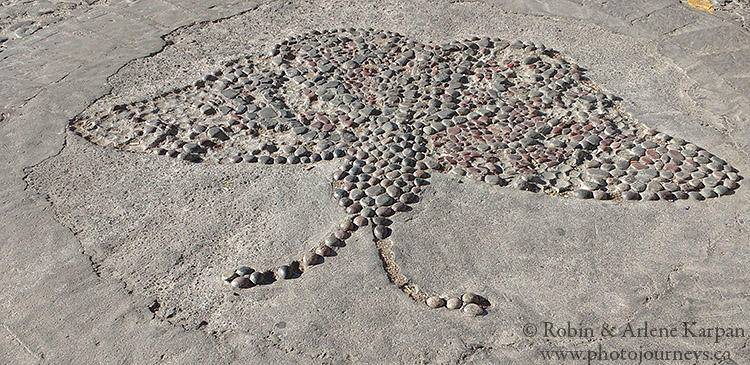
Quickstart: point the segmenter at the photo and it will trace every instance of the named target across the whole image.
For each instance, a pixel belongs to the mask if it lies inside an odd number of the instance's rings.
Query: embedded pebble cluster
[[[148,100],[115,106],[110,110],[72,120],[71,130],[98,144],[135,152],[147,152],[193,162],[284,164],[306,164],[338,158],[344,163],[332,176],[335,200],[350,215],[335,232],[296,261],[273,270],[257,271],[244,266],[222,276],[238,289],[296,277],[343,246],[352,231],[368,225],[377,240],[389,240],[392,216],[410,209],[433,172],[449,171],[494,185],[509,185],[517,189],[596,200],[701,200],[726,195],[739,186],[740,175],[723,160],[696,145],[640,125],[621,110],[618,99],[600,89],[584,77],[580,68],[544,45],[482,37],[438,45],[418,43],[396,33],[355,29],[335,29],[290,37],[268,50],[267,54],[227,62],[224,67],[189,86]],[[411,297],[433,307],[462,308],[469,314],[481,314],[487,306],[466,298],[449,298],[410,292]],[[381,258],[392,255],[381,248]]]

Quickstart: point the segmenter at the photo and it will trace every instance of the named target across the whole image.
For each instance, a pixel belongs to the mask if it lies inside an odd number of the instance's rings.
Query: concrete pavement
[[[152,97],[189,84],[218,68],[225,60],[246,54],[259,54],[285,37],[317,29],[348,27],[388,29],[422,42],[444,42],[476,35],[541,42],[586,68],[589,79],[623,99],[625,110],[642,124],[695,143],[720,156],[746,175],[750,145],[748,115],[750,37],[742,2],[723,2],[712,15],[677,1],[596,2],[578,1],[331,2],[319,1],[221,2],[115,1],[13,4],[5,15],[0,70],[4,88],[0,89],[2,172],[2,274],[0,281],[0,359],[5,363],[272,363],[550,363],[541,350],[647,350],[729,352],[733,360],[701,359],[700,363],[743,364],[749,360],[748,335],[720,339],[686,336],[604,336],[600,330],[605,322],[623,334],[630,324],[682,329],[684,321],[701,328],[750,328],[748,312],[748,192],[743,186],[735,194],[705,201],[649,202],[601,202],[568,199],[490,186],[453,175],[435,174],[423,200],[394,225],[393,251],[402,272],[419,285],[457,296],[464,291],[482,292],[492,304],[485,316],[474,318],[418,305],[388,280],[370,232],[356,231],[340,254],[295,280],[233,293],[219,278],[222,271],[243,262],[264,266],[295,259],[345,217],[332,200],[328,180],[336,165],[320,164],[310,171],[279,166],[197,165],[96,146],[66,131],[69,120],[84,111]],[[596,336],[544,336],[545,322],[563,328],[570,322],[576,328],[596,328]],[[530,323],[540,332],[523,332]]]

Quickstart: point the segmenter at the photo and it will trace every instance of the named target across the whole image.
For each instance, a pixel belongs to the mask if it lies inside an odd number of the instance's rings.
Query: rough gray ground
[[[223,59],[259,51],[285,37],[317,28],[372,27],[396,31],[416,40],[442,42],[478,35],[543,42],[588,69],[588,77],[625,100],[626,110],[646,125],[693,142],[724,158],[746,176],[750,136],[748,116],[750,34],[743,26],[743,5],[718,7],[714,16],[673,1],[596,2],[580,1],[493,1],[481,2],[271,2],[261,5],[194,2],[117,2],[82,4],[46,27],[6,45],[0,56],[0,76],[7,87],[0,90],[2,173],[2,263],[7,269],[0,275],[0,360],[5,363],[177,363],[228,362],[383,363],[546,363],[537,350],[606,348],[729,351],[738,365],[749,361],[748,337],[714,341],[689,338],[562,338],[524,337],[524,324],[548,322],[599,327],[601,323],[670,326],[697,320],[701,326],[744,327],[750,336],[748,252],[748,194],[745,186],[732,195],[703,202],[593,202],[515,191],[437,173],[416,209],[394,223],[393,248],[402,271],[418,284],[444,292],[472,290],[485,294],[493,304],[485,317],[471,318],[417,304],[388,281],[369,233],[358,230],[340,255],[291,282],[233,293],[218,278],[221,271],[247,261],[255,265],[293,259],[337,225],[343,215],[332,200],[327,179],[335,165],[318,164],[311,170],[279,166],[193,165],[149,155],[137,155],[97,146],[64,131],[68,120],[88,107],[103,108],[119,102],[144,99],[187,84],[218,67]]]

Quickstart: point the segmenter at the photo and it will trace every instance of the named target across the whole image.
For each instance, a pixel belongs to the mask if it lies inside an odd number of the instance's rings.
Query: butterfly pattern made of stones
[[[433,172],[451,172],[493,184],[554,195],[603,200],[701,200],[724,195],[739,187],[737,171],[720,158],[698,146],[641,125],[624,113],[617,99],[582,76],[582,70],[556,52],[539,44],[478,37],[442,45],[422,44],[395,33],[372,30],[340,29],[289,37],[262,56],[253,55],[226,63],[222,68],[191,85],[153,98],[74,118],[69,129],[94,143],[132,152],[151,153],[193,162],[282,164],[308,166],[314,162],[336,159],[344,160],[332,177],[333,195],[349,217],[298,261],[272,268],[236,267],[221,277],[237,290],[297,277],[343,246],[354,230],[370,228],[389,279],[412,298],[433,308],[445,307],[474,315],[484,314],[491,303],[473,292],[453,297],[425,291],[400,274],[392,252],[389,227],[394,217],[412,207]]]

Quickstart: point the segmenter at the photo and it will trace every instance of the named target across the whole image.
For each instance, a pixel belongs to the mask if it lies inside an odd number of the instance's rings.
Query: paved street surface
[[[519,364],[650,363],[745,364],[750,362],[749,192],[745,186],[750,163],[750,3],[739,0],[652,1],[524,0],[450,1],[340,1],[9,0],[0,2],[0,210],[0,364],[75,363],[466,363]]]

